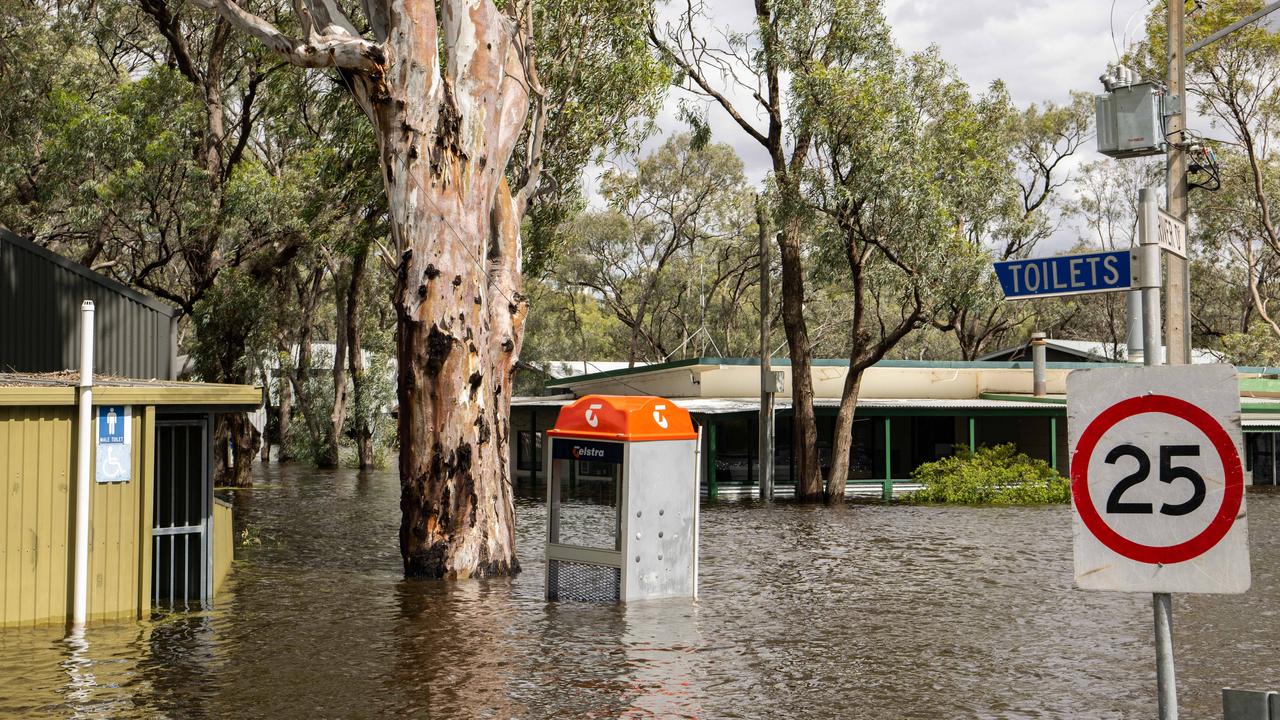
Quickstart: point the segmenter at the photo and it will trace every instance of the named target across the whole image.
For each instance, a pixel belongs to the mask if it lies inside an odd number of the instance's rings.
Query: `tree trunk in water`
[[[366,267],[369,249],[367,245],[359,251],[353,259],[347,295],[347,307],[346,311],[349,366],[352,388],[352,395],[356,410],[353,420],[354,438],[357,450],[359,466],[362,470],[372,468],[374,464],[372,436],[372,413],[378,412],[379,408],[373,408],[366,396],[368,389],[365,380],[366,369],[363,356],[360,337],[359,304],[360,294]]]
[[[794,456],[796,499],[802,501],[819,501],[823,499],[820,464],[818,456],[811,367],[811,350],[803,308],[803,268],[800,246],[798,221],[788,218],[779,237],[782,274],[782,317],[791,360],[793,419],[793,435],[792,452]]]
[[[230,446],[230,437],[231,431],[226,415],[215,415],[214,420],[213,445],[212,452],[214,460],[214,474],[213,481],[215,486],[236,486],[234,468],[234,462]]]
[[[293,455],[289,450],[288,440],[291,426],[292,402],[293,397],[291,387],[292,379],[288,373],[281,372],[277,380],[279,386],[280,400],[279,406],[278,435],[279,449],[277,457],[278,462],[287,462],[295,459]]]
[[[304,67],[334,67],[371,122],[378,144],[392,240],[401,256],[393,300],[396,311],[402,520],[399,538],[406,574],[456,578],[518,571],[514,550],[514,512],[507,462],[510,379],[520,348],[528,300],[521,294],[520,221],[541,168],[541,159],[529,163],[530,179],[513,197],[503,178],[528,121],[532,92],[539,96],[531,154],[540,153],[545,94],[534,70],[533,6],[480,0],[365,2],[366,18],[376,43],[365,38],[333,3],[294,3],[307,40],[295,40],[231,0],[195,0],[270,47],[287,62]]]
[[[249,421],[246,413],[228,413],[215,416],[214,443],[215,472],[214,481],[215,486],[225,486],[244,487],[251,485],[251,473],[252,463],[260,447],[262,435]]]
[[[309,386],[312,369],[312,340],[313,328],[312,321],[318,304],[324,273],[323,268],[317,267],[305,281],[299,285],[300,302],[303,321],[297,337],[297,360],[293,375],[293,395],[303,414],[303,421],[308,437],[307,446],[310,452],[315,452],[325,436],[325,425],[320,418],[320,410],[316,405]]]
[[[521,293],[519,215],[503,175],[529,110],[525,71],[512,40],[513,26],[490,2],[470,4],[467,17],[455,17],[460,8],[445,3],[440,25],[449,54],[441,74],[432,3],[405,4],[405,11],[415,15],[411,32],[391,35],[386,85],[365,96],[379,141],[392,235],[401,254],[395,289],[402,520],[399,539],[406,575],[457,578],[517,573],[513,498],[507,465],[509,393],[512,369],[519,352],[527,301]]]
[[[825,496],[828,503],[844,500],[849,470],[853,426],[859,389],[863,371],[859,370],[855,371],[852,365],[843,385],[841,400],[835,423],[832,447],[832,459],[827,479]]]
[[[509,389],[511,364],[518,340],[510,335],[496,343],[491,339],[496,328],[487,317],[486,301],[509,304],[508,313],[522,323],[524,310],[521,297],[492,296],[482,268],[460,243],[434,242],[406,251],[401,265],[396,292],[400,454],[402,523],[400,541],[407,576],[451,577],[486,576],[519,571],[515,555],[513,501],[507,470]],[[487,237],[490,222],[465,211],[469,203],[459,195],[444,212],[452,216],[462,237]],[[483,350],[497,345],[497,354]]]
[[[330,468],[338,466],[340,458],[339,446],[345,422],[347,405],[347,374],[348,331],[350,319],[346,315],[349,310],[341,269],[346,264],[344,260],[338,264],[338,271],[334,273],[335,329],[335,346],[332,371],[332,379],[334,395],[333,402],[325,438],[324,451],[317,464],[321,467]]]
[[[271,400],[271,395],[269,391],[269,383],[267,382],[268,374],[265,366],[260,366],[257,372],[263,379],[263,384],[268,387],[267,391],[263,393],[264,404],[263,408],[266,419],[261,439],[260,460],[265,463],[270,462],[270,449],[271,445],[270,430],[270,421],[272,413]]]

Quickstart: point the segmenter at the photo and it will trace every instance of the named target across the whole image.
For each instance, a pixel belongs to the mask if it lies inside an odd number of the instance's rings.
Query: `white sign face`
[[[131,450],[132,431],[130,407],[126,406],[99,406],[95,408],[96,418],[95,481],[101,483],[128,482],[131,478],[132,455]]]
[[[1162,249],[1184,258],[1187,258],[1186,241],[1187,225],[1163,210],[1158,210],[1158,244]]]
[[[1067,408],[1072,480],[1075,584],[1082,589],[1143,592],[1243,593],[1251,586],[1241,446],[1239,392],[1236,370],[1227,364],[1093,369],[1071,372],[1067,382]]]

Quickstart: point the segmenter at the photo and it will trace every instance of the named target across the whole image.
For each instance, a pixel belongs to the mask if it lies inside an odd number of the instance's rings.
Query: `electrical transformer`
[[[1118,86],[1096,97],[1097,148],[1100,153],[1115,158],[1133,158],[1165,153],[1167,147],[1164,137],[1163,122],[1164,88],[1158,83],[1144,82],[1125,86]]]

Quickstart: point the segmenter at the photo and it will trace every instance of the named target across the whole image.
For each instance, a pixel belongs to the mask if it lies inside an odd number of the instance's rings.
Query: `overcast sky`
[[[1072,90],[1100,91],[1098,77],[1116,57],[1116,46],[1125,49],[1125,23],[1129,22],[1129,41],[1141,36],[1144,13],[1152,0],[965,0],[885,0],[885,9],[896,42],[907,51],[921,50],[932,44],[938,46],[944,58],[958,69],[960,76],[977,90],[997,79],[1004,80],[1014,101],[1020,106],[1043,101],[1065,102]],[[751,181],[761,181],[767,170],[767,155],[724,114],[713,107],[708,114],[714,141],[731,144],[743,158]],[[753,11],[750,0],[708,0],[717,22],[741,30],[749,30]],[[676,116],[678,97],[689,95],[673,91],[658,122],[660,135],[648,141],[646,149],[660,144],[667,134],[685,129]],[[1090,142],[1080,161],[1097,158]],[[1115,35],[1111,32],[1113,5]],[[1071,238],[1063,236],[1059,242],[1071,242]]]

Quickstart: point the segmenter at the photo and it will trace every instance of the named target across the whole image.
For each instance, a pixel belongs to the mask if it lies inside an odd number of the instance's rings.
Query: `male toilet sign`
[[[1224,365],[1110,368],[1072,372],[1066,386],[1074,523],[1075,583],[1082,589],[1145,592],[1241,593],[1249,589],[1250,575],[1240,435],[1239,395],[1235,368]]]
[[[131,478],[131,418],[128,406],[97,406],[96,437],[96,445],[95,478],[98,483],[128,482]]]

